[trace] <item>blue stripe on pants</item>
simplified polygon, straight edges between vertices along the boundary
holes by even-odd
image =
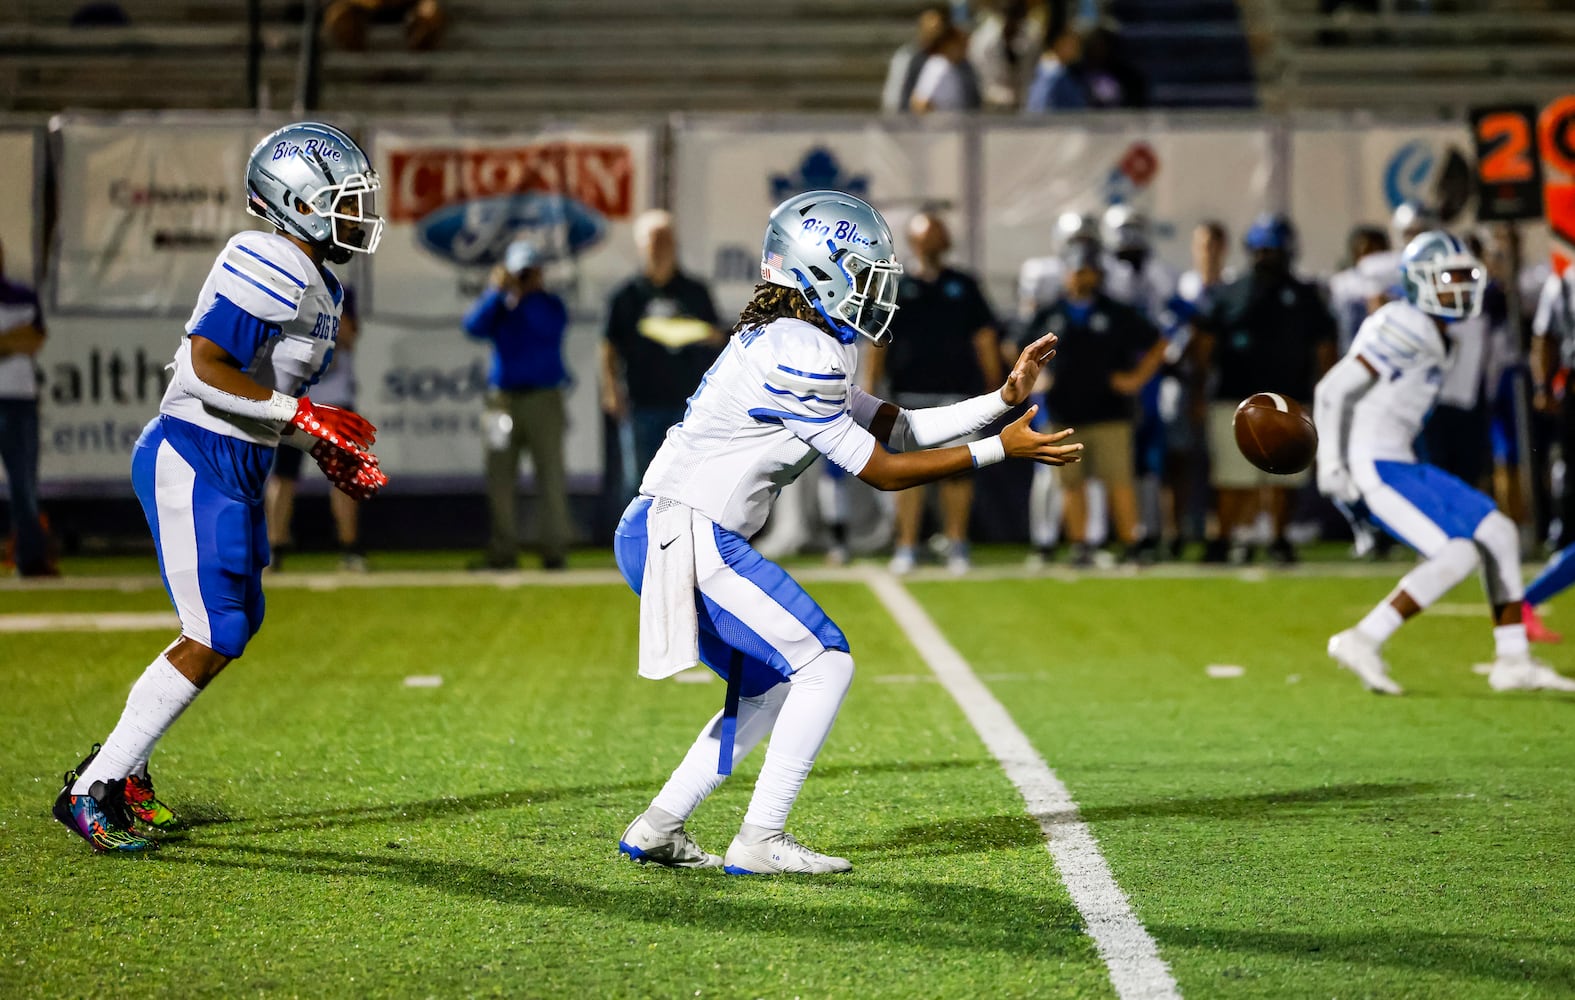
[[[734,650],[744,655],[742,696],[755,697],[789,678],[794,671],[782,654],[725,608],[696,591],[700,630],[699,649],[702,661],[725,680]],[[805,626],[826,648],[848,651],[847,639],[814,600],[782,568],[758,553],[741,536],[717,527],[716,544],[729,568],[755,585],[773,601]],[[642,586],[648,541],[646,521],[652,498],[639,496],[628,506],[615,535],[615,558],[626,581],[638,595]]]

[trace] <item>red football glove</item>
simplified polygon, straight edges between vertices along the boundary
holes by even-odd
[[[314,445],[310,452],[326,476],[339,490],[357,501],[369,499],[388,483],[388,476],[380,469],[377,458],[370,453],[357,450],[346,450],[323,440]]]
[[[291,425],[307,434],[340,448],[366,452],[375,441],[375,426],[359,414],[339,407],[313,404],[309,398],[303,396],[298,399],[295,414],[290,420]]]

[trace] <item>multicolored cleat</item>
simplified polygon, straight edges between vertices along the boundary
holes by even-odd
[[[70,791],[79,774],[72,770],[64,775],[64,786],[53,807],[54,817],[84,839],[98,852],[140,852],[156,848],[156,843],[137,834],[129,822],[119,790],[119,783],[112,785],[96,781],[84,794]]]
[[[157,798],[150,775],[145,774],[139,775],[134,773],[123,780],[122,795],[126,809],[134,819],[159,830],[168,830],[176,828],[180,822],[173,812]]]

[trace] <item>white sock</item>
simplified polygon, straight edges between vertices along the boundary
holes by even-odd
[[[849,654],[835,650],[828,650],[793,675],[744,821],[745,825],[772,832],[780,832],[785,828],[787,817],[832,726],[852,681],[855,663]]]
[[[1496,626],[1493,631],[1496,658],[1500,659],[1525,657],[1529,655],[1529,645],[1523,622],[1509,625]]]
[[[683,760],[650,805],[662,815],[652,816],[648,810],[647,819],[661,832],[676,832],[704,799],[726,779],[717,770],[720,753],[720,727],[722,713],[718,712],[703,729]],[[740,698],[738,723],[735,733],[733,761],[736,767],[771,730],[789,691],[784,683],[754,698]]]
[[[127,777],[139,763],[147,760],[155,743],[195,698],[200,690],[174,667],[162,653],[145,671],[133,686],[118,724],[105,740],[99,753],[71,787],[74,794],[88,792],[95,781],[115,781]]]
[[[1356,631],[1379,647],[1386,642],[1399,628],[1403,622],[1402,615],[1386,600],[1366,615],[1356,626]]]

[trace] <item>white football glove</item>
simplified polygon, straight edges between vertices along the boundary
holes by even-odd
[[[1317,471],[1317,486],[1320,493],[1328,498],[1350,504],[1361,500],[1361,494],[1345,465],[1337,462],[1320,462]]]

